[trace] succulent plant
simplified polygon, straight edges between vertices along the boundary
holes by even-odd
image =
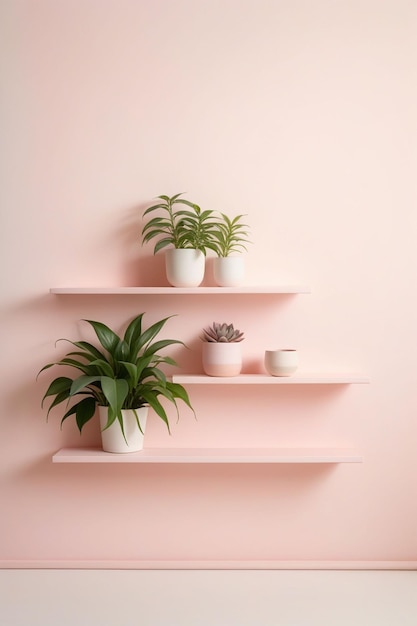
[[[222,323],[218,323],[214,322],[213,325],[203,330],[203,336],[201,337],[203,341],[211,342],[216,343],[228,343],[239,342],[244,339],[244,333],[238,329],[234,329],[233,324]]]

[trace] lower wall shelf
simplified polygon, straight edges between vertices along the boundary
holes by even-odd
[[[160,448],[146,448],[139,452],[124,454],[114,454],[105,452],[97,448],[68,448],[59,450],[52,458],[53,463],[175,463],[188,464],[204,463],[231,464],[325,464],[348,463],[360,463],[364,460],[358,451],[348,448],[263,448],[251,449],[229,448],[203,448],[199,449],[189,448],[178,449]]]
[[[315,384],[365,384],[369,383],[369,378],[360,374],[350,373],[334,374],[296,374],[292,376],[284,376],[280,377],[260,374],[244,374],[232,377],[216,377],[200,374],[199,375],[185,374],[174,375],[172,378],[173,382],[182,384],[215,385],[264,385]]]

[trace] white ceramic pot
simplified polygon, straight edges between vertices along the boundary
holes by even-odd
[[[203,342],[202,359],[204,373],[210,376],[217,376],[221,377],[236,376],[240,374],[242,367],[242,354],[240,342],[225,343]]]
[[[148,411],[148,407],[143,407],[133,410],[121,410],[126,441],[123,435],[119,421],[117,420],[108,428],[104,430],[103,429],[107,422],[108,418],[108,407],[99,407],[99,413],[103,452],[122,453],[137,452],[143,448],[144,436]],[[143,434],[137,424],[135,412],[139,421]]]
[[[266,350],[264,362],[266,371],[273,376],[290,376],[297,370],[298,364],[298,352],[294,349],[282,349],[278,350]]]
[[[236,256],[218,257],[213,258],[213,271],[215,283],[220,286],[227,287],[232,287],[242,285],[244,281],[245,270],[244,263],[244,258],[241,254]]]
[[[205,256],[200,250],[192,249],[177,249],[173,248],[166,251],[165,257],[166,271],[166,275],[169,283],[175,287],[195,287],[200,285],[204,278],[205,268]]]

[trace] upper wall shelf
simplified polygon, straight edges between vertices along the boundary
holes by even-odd
[[[181,449],[159,448],[145,448],[139,452],[124,454],[114,454],[92,448],[60,449],[52,458],[54,463],[184,463],[194,464],[199,463],[239,463],[243,464],[252,463],[275,464],[350,463],[360,463],[364,460],[358,451],[348,448],[263,448],[253,449],[225,448]]]
[[[50,293],[62,295],[186,295],[194,295],[235,294],[304,294],[311,293],[310,287],[303,285],[283,285],[279,286],[255,286],[229,287],[200,287],[192,288],[170,287],[99,287],[59,287],[50,289]]]
[[[305,384],[365,384],[370,382],[368,378],[360,374],[345,373],[339,374],[297,374],[291,376],[281,377],[259,374],[245,374],[233,377],[215,377],[204,375],[195,375],[179,374],[172,377],[173,382],[182,384],[215,385],[257,385],[266,384],[270,385]]]

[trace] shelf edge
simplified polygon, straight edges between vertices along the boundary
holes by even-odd
[[[283,385],[319,384],[332,385],[338,384],[342,385],[349,384],[369,384],[371,379],[360,374],[350,373],[343,373],[341,374],[313,374],[296,376],[281,377],[277,377],[261,374],[245,374],[233,377],[214,377],[205,375],[179,374],[172,376],[172,381],[179,384],[202,385]]]
[[[363,457],[358,451],[351,448],[289,448],[273,449],[269,448],[251,449],[233,449],[227,448],[205,449],[157,449],[149,448],[137,453],[121,454],[113,454],[104,452],[98,448],[65,448],[58,451],[52,458],[53,463],[70,463],[145,464],[153,463],[162,464],[278,464],[327,464],[350,463],[363,463]]]
[[[218,295],[280,295],[311,294],[311,289],[305,285],[289,285],[273,286],[257,286],[237,287],[233,288],[227,287],[202,287],[192,288],[170,287],[81,287],[55,287],[49,289],[50,293],[58,295]]]

